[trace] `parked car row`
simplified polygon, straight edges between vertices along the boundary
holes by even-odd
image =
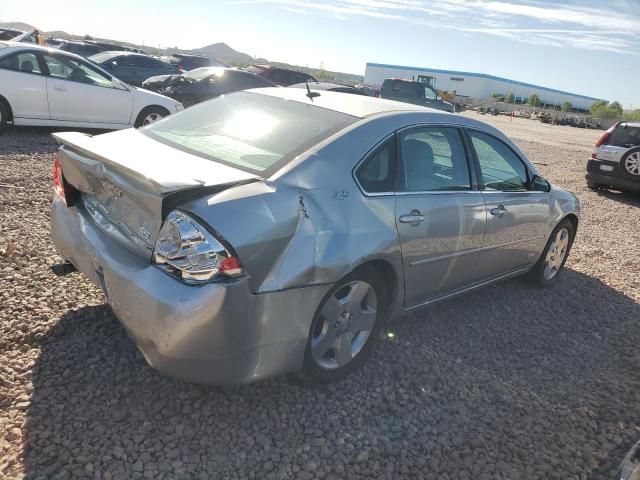
[[[63,51],[26,43],[0,42],[0,129],[10,122],[16,125],[82,127],[116,129],[141,126],[183,109],[180,103],[168,97],[131,86],[121,81],[113,74],[77,55]]]

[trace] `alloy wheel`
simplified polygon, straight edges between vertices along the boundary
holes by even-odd
[[[345,366],[358,355],[366,343],[374,327],[377,316],[377,297],[374,289],[368,282],[358,280],[346,284],[327,298],[320,311],[312,332],[311,345],[311,352],[314,362],[322,368],[331,370]]]
[[[549,280],[556,276],[563,264],[563,262],[566,256],[569,245],[569,232],[567,228],[563,228],[558,231],[554,240],[549,246],[545,260],[544,271],[544,275],[545,279]]]
[[[164,117],[161,114],[157,113],[151,113],[144,117],[142,124],[144,125],[148,125],[155,122],[159,120]]]
[[[624,165],[627,172],[631,174],[636,176],[640,175],[640,152],[636,152],[629,155],[625,160]]]

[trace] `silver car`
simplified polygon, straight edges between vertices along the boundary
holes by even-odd
[[[55,164],[55,196],[51,212],[53,242],[66,262],[53,267],[60,276],[78,269],[101,287],[112,308],[151,366],[166,374],[191,381],[224,384],[241,384],[293,371],[312,382],[337,381],[360,365],[370,353],[382,325],[406,312],[523,273],[539,286],[551,286],[559,277],[579,224],[579,199],[544,180],[517,147],[498,130],[475,120],[409,104],[341,93],[272,88],[233,93],[203,103],[144,128],[94,136],[78,133],[54,134],[61,145]]]

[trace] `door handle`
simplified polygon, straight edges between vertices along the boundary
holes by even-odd
[[[490,210],[491,215],[497,216],[500,218],[502,218],[507,211],[505,207],[502,205],[497,205],[499,206]]]
[[[61,92],[66,92],[66,89],[61,87],[54,87],[54,90]]]
[[[399,221],[402,223],[408,223],[413,226],[417,226],[423,221],[425,217],[421,214],[419,210],[413,209],[410,214],[404,214],[399,217]]]

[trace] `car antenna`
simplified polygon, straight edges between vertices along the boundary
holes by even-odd
[[[312,92],[310,89],[307,78],[306,80],[305,78],[305,83],[307,91],[306,97],[307,96],[313,103],[313,98],[321,96],[319,92]]]

